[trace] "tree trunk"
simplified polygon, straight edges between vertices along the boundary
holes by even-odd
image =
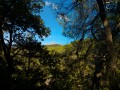
[[[107,75],[109,80],[111,90],[112,89],[113,90],[113,89],[116,90],[115,88],[117,87],[116,84],[118,84],[114,82],[117,82],[115,80],[115,76],[112,76],[115,74],[116,66],[116,62],[113,48],[113,44],[112,33],[110,26],[109,21],[107,18],[104,6],[103,1],[104,0],[96,0],[99,8],[99,12],[100,16],[101,19],[105,29],[106,38],[105,42],[106,41],[108,57],[107,58],[107,62],[106,60],[107,64],[106,68],[108,73]]]
[[[2,27],[2,20],[0,23],[0,37],[3,49],[4,55],[4,57],[7,63],[7,69],[8,77],[5,77],[9,79],[8,80],[6,83],[7,84],[6,88],[9,88],[7,89],[11,90],[12,80],[11,79],[13,71],[12,58],[11,60],[10,54],[12,41],[11,39],[8,47],[6,44],[5,44],[3,32]],[[11,34],[10,37],[13,37],[11,35],[13,34]]]

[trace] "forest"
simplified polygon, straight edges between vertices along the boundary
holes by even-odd
[[[54,7],[56,19],[59,24],[63,27],[63,35],[68,38],[75,40],[65,45],[60,45],[56,44],[52,45],[43,45],[41,41],[46,37],[50,36],[51,32],[50,28],[46,26],[40,15],[45,4],[45,0],[0,0],[0,90],[120,90],[120,1],[118,0],[59,0],[56,7]]]

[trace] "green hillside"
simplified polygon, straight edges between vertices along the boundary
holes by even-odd
[[[54,50],[58,52],[63,52],[64,50],[64,45],[54,44],[50,44],[52,45],[46,45],[49,51],[50,49],[50,51]]]

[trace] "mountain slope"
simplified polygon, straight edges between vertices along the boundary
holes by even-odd
[[[56,44],[49,44],[51,45],[46,45],[47,49],[50,51],[55,50],[57,52],[63,52],[64,50],[64,45]]]

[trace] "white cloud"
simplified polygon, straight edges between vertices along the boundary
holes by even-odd
[[[45,39],[47,37],[43,36],[42,38]]]
[[[66,16],[65,15],[65,20],[68,21],[70,21],[70,19]]]
[[[58,15],[58,17],[61,21],[62,20],[62,16],[60,15]]]
[[[58,6],[53,3],[52,4],[52,8],[57,10],[58,8]]]
[[[55,4],[49,1],[45,1],[45,6],[51,6],[53,8],[51,9],[56,9],[57,11],[58,7],[56,4]]]
[[[69,21],[71,20],[66,16],[64,15],[58,15],[58,18],[62,20]]]
[[[52,3],[48,1],[45,1],[45,5],[48,6],[50,6]]]

